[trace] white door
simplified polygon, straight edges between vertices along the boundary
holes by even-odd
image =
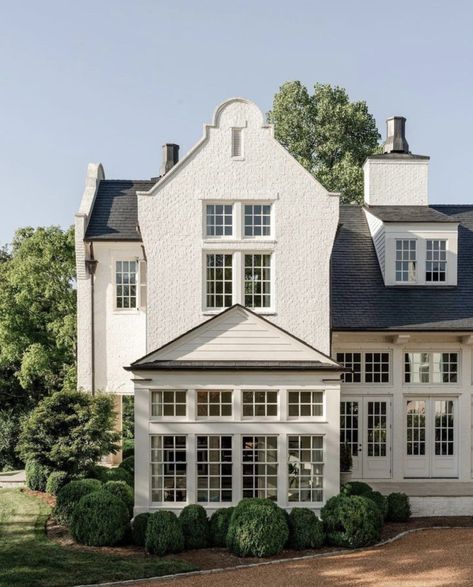
[[[407,399],[405,405],[406,440],[405,457],[405,477],[418,478],[454,478],[458,476],[458,427],[457,400],[453,398],[447,398],[423,397],[425,398]]]
[[[382,479],[391,477],[391,402],[389,398],[381,397],[364,397],[341,401],[341,443],[345,443],[351,448],[353,461],[352,476],[356,479]]]

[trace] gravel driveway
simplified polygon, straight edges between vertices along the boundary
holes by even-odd
[[[160,587],[210,587],[214,586],[223,587],[258,587],[262,586],[279,587],[295,586],[300,587],[350,586],[365,587],[373,586],[392,587],[397,586],[408,587],[473,586],[473,529],[472,528],[425,530],[408,535],[388,545],[363,551],[308,560],[286,562],[246,569],[226,571],[216,574],[210,574],[144,583],[140,585]]]

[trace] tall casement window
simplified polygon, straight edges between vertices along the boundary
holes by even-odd
[[[293,502],[323,502],[323,437],[312,435],[290,435],[288,438],[288,501]]]
[[[242,413],[244,418],[265,417],[276,417],[278,412],[278,391],[245,391],[242,392]]]
[[[416,240],[412,239],[398,239],[396,242],[396,282],[416,282]]]
[[[197,416],[201,418],[232,417],[232,391],[217,391],[197,390]]]
[[[447,240],[426,240],[426,282],[445,282],[447,274],[447,252],[446,248]]]
[[[151,493],[153,502],[185,502],[187,498],[187,485],[186,440],[186,436],[162,435],[155,435],[151,437]]]
[[[404,379],[405,383],[418,384],[449,384],[458,382],[459,356],[457,352],[406,352],[404,364]]]
[[[336,361],[353,371],[351,372],[342,374],[342,380],[344,383],[357,384],[363,383],[368,384],[388,384],[390,381],[390,352],[375,352],[367,351],[365,352],[338,352],[336,355]]]
[[[289,418],[314,417],[319,417],[323,416],[324,406],[324,391],[294,391],[290,390],[288,393],[288,414]]]
[[[426,454],[426,402],[423,400],[409,400],[407,403],[406,418],[406,439],[407,443],[406,450],[407,455],[422,456]]]
[[[271,236],[271,205],[249,204],[251,205],[244,205],[244,233],[245,237],[250,237]]]
[[[151,415],[155,417],[186,417],[186,391],[182,390],[158,390],[151,392]]]
[[[241,158],[243,155],[243,132],[242,128],[238,128],[234,127],[232,128],[231,143],[231,156],[235,158]]]
[[[267,254],[248,254],[244,256],[244,278],[245,306],[251,308],[269,308],[271,305],[271,255]]]
[[[278,463],[278,453],[277,444],[278,438],[275,434],[274,436],[242,436],[242,468],[243,498],[249,498],[256,497],[277,500]]]
[[[232,436],[227,436],[206,435],[197,437],[197,502],[232,502]]]
[[[233,206],[230,204],[207,204],[206,209],[206,236],[211,237],[232,236],[233,232]]]
[[[233,259],[231,254],[207,254],[206,259],[206,301],[207,309],[216,309],[230,307],[233,302]]]
[[[135,260],[130,260],[126,261],[116,261],[115,266],[115,304],[117,309],[132,309],[137,308],[137,278],[138,262]]]

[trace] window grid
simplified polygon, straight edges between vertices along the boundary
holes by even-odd
[[[352,456],[358,456],[359,432],[359,405],[358,401],[341,401],[340,430],[340,437],[341,445],[346,445],[350,448]]]
[[[207,309],[228,307],[232,305],[233,275],[233,260],[231,254],[207,254],[206,281],[206,297]]]
[[[323,416],[324,406],[323,407],[324,397],[324,391],[291,391],[288,392],[288,415],[290,418],[311,417],[319,417]]]
[[[242,436],[242,483],[243,487],[242,494],[243,498],[251,498],[256,497],[277,500],[278,470],[278,461],[277,436]]]
[[[454,402],[451,400],[439,400],[435,402],[435,455],[440,456],[454,456]]]
[[[432,379],[433,383],[457,383],[458,377],[458,353],[455,352],[451,353],[446,352],[444,353],[434,353],[432,355],[433,366],[432,373]]]
[[[389,383],[390,369],[390,354],[387,352],[365,352],[364,357],[365,375],[364,379],[366,383]]]
[[[407,403],[407,419],[406,423],[407,435],[407,455],[412,456],[421,456],[425,455],[426,445],[426,403],[422,400],[409,400]]]
[[[396,282],[416,282],[416,240],[406,239],[398,239],[396,242]]]
[[[427,240],[426,247],[426,282],[446,282],[447,262],[446,240]]]
[[[151,438],[151,490],[153,502],[185,502],[187,498],[187,486],[186,437],[182,435],[178,436],[168,435],[153,435]]]
[[[136,292],[137,274],[137,261],[116,261],[115,269],[116,268],[115,278],[116,290],[116,309],[128,309],[137,307],[137,296]]]
[[[278,391],[250,391],[244,390],[242,393],[242,411],[243,417],[276,417],[278,413]]]
[[[159,390],[151,392],[151,415],[157,417],[186,417],[186,402],[187,398],[186,391],[178,390]]]
[[[436,384],[443,383],[458,383],[458,373],[459,357],[457,352],[406,352],[404,358],[405,371],[404,376],[404,382],[414,384],[425,384],[432,383]]]
[[[245,301],[245,306],[252,308],[269,308],[271,305],[271,254],[248,254],[243,257],[245,257],[244,279]]]
[[[197,390],[197,417],[232,417],[232,391],[219,391]]]
[[[363,383],[370,384],[386,384],[390,383],[390,377],[391,357],[389,352],[374,352],[368,351],[366,352],[340,352],[336,353],[336,360],[343,365],[352,370],[352,372],[342,373],[342,380],[344,383],[357,384]]]
[[[246,237],[269,236],[271,235],[271,205],[252,205],[244,205],[244,229]]]
[[[211,237],[216,236],[232,236],[233,232],[233,206],[230,204],[208,204],[206,207],[206,235]]]
[[[197,436],[197,502],[232,502],[232,436],[221,436],[209,435],[207,436]]]
[[[323,437],[312,435],[302,435],[292,436],[288,436],[288,502],[319,502],[323,501],[323,469],[324,465],[323,448]]]
[[[385,457],[387,449],[387,416],[386,401],[368,401],[367,418],[367,448],[369,457]]]

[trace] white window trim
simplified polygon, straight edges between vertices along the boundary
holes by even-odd
[[[232,200],[204,200],[202,207],[202,233],[204,242],[214,243],[215,242],[231,242],[238,238],[241,223],[237,222],[238,214],[236,209],[237,203]],[[207,206],[212,205],[232,206],[232,235],[207,235]]]
[[[462,385],[462,354],[461,349],[455,348],[444,350],[446,349],[418,349],[404,348],[402,352],[402,383],[403,387],[409,388],[411,387],[416,389],[429,387],[438,388],[445,388],[445,386],[452,388],[457,387]],[[433,353],[449,353],[447,354],[456,353],[457,355],[457,382],[450,382],[446,383],[442,382],[438,383],[431,381],[433,370]],[[409,353],[424,353],[429,355],[429,382],[425,383],[419,382],[418,383],[405,381],[406,371],[406,366],[405,355]]]
[[[408,285],[414,285],[418,283],[419,262],[418,261],[418,239],[415,237],[411,238],[395,238],[394,241],[394,279],[397,285],[405,286]],[[415,279],[411,281],[397,280],[397,241],[415,241]]]
[[[140,263],[141,259],[137,256],[132,256],[126,255],[122,256],[118,254],[112,256],[112,261],[111,265],[112,277],[113,313],[122,315],[131,314],[135,314],[140,311],[142,311],[141,304],[141,286]],[[132,261],[137,263],[136,280],[136,307],[132,308],[117,308],[117,301],[116,264],[118,262],[124,262],[122,261],[128,262]]]
[[[241,410],[241,422],[269,422],[280,421],[281,403],[281,390],[270,388],[260,389],[253,387],[242,388],[240,396]],[[265,393],[272,392],[276,393],[276,415],[272,416],[243,416],[243,394],[246,392],[250,392],[254,393],[261,392]],[[266,401],[264,405],[268,405]]]
[[[221,313],[224,310],[231,306],[213,307],[207,307],[207,255],[230,255],[232,258],[232,305],[236,304],[236,288],[237,290],[236,278],[238,265],[237,256],[234,251],[222,249],[210,250],[204,249],[202,252],[202,304],[203,312],[207,314],[208,313],[212,315]]]
[[[194,422],[200,422],[198,423],[206,422],[206,423],[227,421],[231,422],[235,421],[234,399],[235,393],[235,389],[226,387],[211,388],[205,387],[195,387],[195,417]],[[232,400],[229,404],[232,408],[232,414],[229,416],[198,416],[198,391],[203,392],[230,392]],[[217,405],[221,405],[220,403]]]
[[[196,503],[190,498],[192,490],[192,496],[195,492],[195,484],[196,478],[189,474],[191,467],[195,466],[196,458],[196,435],[176,432],[169,433],[164,432],[149,433],[148,440],[148,471],[149,479],[148,483],[149,497],[149,503],[151,507],[165,507],[170,510],[180,510],[191,503]],[[153,463],[151,458],[152,450],[152,436],[184,436],[186,440],[186,500],[177,502],[159,501],[153,501],[152,496],[153,487],[152,486],[152,478],[151,467]]]
[[[327,407],[326,403],[327,399],[326,389],[320,389],[314,388],[308,389],[299,388],[295,389],[286,389],[287,401],[287,421],[294,422],[326,422]],[[299,392],[297,393],[306,392],[315,392],[322,393],[322,415],[318,416],[290,416],[289,413],[289,396],[290,392]]]
[[[287,494],[285,499],[286,507],[292,508],[297,507],[319,507],[327,501],[324,497],[326,494],[326,476],[327,462],[326,455],[327,457],[326,437],[325,433],[311,433],[297,432],[295,433],[287,433],[285,437],[285,470],[287,489]],[[289,501],[289,477],[287,468],[288,464],[289,443],[288,440],[289,436],[316,436],[322,438],[322,464],[323,468],[322,479],[322,501]]]
[[[231,433],[207,433],[203,431],[195,433],[195,448],[196,452],[195,457],[195,503],[211,508],[218,507],[231,507],[235,502],[235,485],[234,481],[235,477],[235,434]],[[221,437],[225,436],[231,438],[231,446],[232,458],[231,462],[232,472],[231,479],[232,477],[232,485],[231,489],[232,499],[229,501],[198,501],[198,494],[199,490],[198,481],[199,476],[198,471],[198,466],[199,462],[197,456],[198,447],[197,442],[197,436],[211,437]],[[217,464],[223,464],[222,460]],[[218,478],[222,479],[221,474]],[[206,491],[210,491],[209,487]],[[211,448],[206,450],[212,450]],[[219,491],[223,491],[221,488]]]
[[[341,381],[341,386],[354,387],[364,386],[367,387],[376,387],[380,386],[385,387],[393,385],[393,355],[391,349],[373,349],[369,348],[365,349],[358,349],[354,350],[351,348],[338,348],[334,350],[335,361],[338,353],[348,354],[359,353],[361,354],[361,379],[360,383],[351,382],[347,383]],[[389,382],[365,382],[365,355],[368,353],[389,353]]]
[[[242,202],[240,210],[241,217],[240,219],[241,231],[241,236],[242,240],[253,242],[257,241],[261,241],[265,242],[270,241],[275,239],[275,207],[272,202],[262,200],[257,200],[256,199]],[[266,206],[270,206],[270,235],[250,236],[245,235],[245,207],[246,205],[256,206],[254,205]]]
[[[187,388],[180,388],[178,385],[173,387],[156,387],[150,388],[148,392],[149,398],[149,418],[151,422],[186,422],[190,420],[189,416],[190,396],[190,390]],[[159,392],[162,391],[180,391],[186,393],[186,416],[157,416],[152,414],[152,409],[153,405],[152,398],[153,392]]]

